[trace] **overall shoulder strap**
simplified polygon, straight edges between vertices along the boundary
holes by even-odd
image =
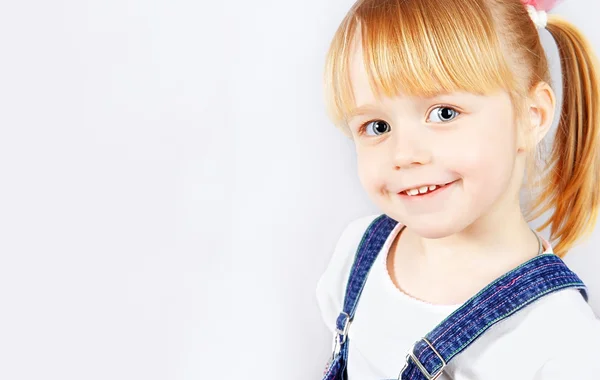
[[[519,266],[496,280],[470,299],[419,341],[415,343],[412,352],[406,357],[406,364],[400,373],[399,379],[435,379],[440,376],[448,362],[461,352],[493,325],[510,316],[535,301],[548,294],[567,288],[579,289],[585,300],[588,299],[585,285],[575,273],[571,271],[559,257],[553,254],[542,254]]]
[[[357,304],[367,279],[368,275],[373,264],[389,235],[397,224],[398,222],[383,214],[373,220],[366,230],[357,249],[351,269],[346,287],[343,309],[336,321],[336,326],[338,334],[336,344],[335,356],[339,350],[345,348],[346,338],[350,324],[354,316]]]

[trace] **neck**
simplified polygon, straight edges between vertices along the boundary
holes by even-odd
[[[519,263],[533,257],[538,253],[539,245],[538,239],[525,220],[518,203],[511,207],[502,207],[493,212],[483,216],[462,231],[446,237],[437,239],[429,239],[410,233],[410,227],[406,231],[413,243],[414,253],[429,262],[445,262],[450,261],[455,265],[467,262],[471,263],[486,260],[500,261],[514,263]]]

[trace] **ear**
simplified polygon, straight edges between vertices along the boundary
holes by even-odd
[[[548,132],[553,123],[556,104],[556,100],[554,92],[547,82],[540,82],[533,87],[529,94],[528,100],[526,124],[525,126],[532,139],[528,140],[536,146],[541,142]]]

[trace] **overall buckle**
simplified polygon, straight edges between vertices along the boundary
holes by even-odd
[[[435,355],[439,358],[442,363],[442,365],[434,374],[430,374],[425,367],[417,358],[414,354],[414,350],[416,346],[419,341],[416,342],[413,347],[409,353],[406,357],[405,365],[399,373],[398,380],[401,380],[402,375],[409,365],[409,361],[411,358],[427,380],[434,380],[439,378],[445,368],[447,364],[441,355],[425,337],[421,339],[431,348]]]
[[[334,350],[332,355],[332,359],[340,352],[341,346],[346,340],[346,339],[351,321],[350,322],[350,317],[347,313],[343,312],[340,313],[346,316],[344,325],[342,330],[336,327],[336,331],[337,333],[334,337]]]

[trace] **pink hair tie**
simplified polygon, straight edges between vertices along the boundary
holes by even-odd
[[[531,18],[535,25],[539,28],[545,28],[547,24],[547,12],[554,8],[560,0],[520,0],[526,7]]]

